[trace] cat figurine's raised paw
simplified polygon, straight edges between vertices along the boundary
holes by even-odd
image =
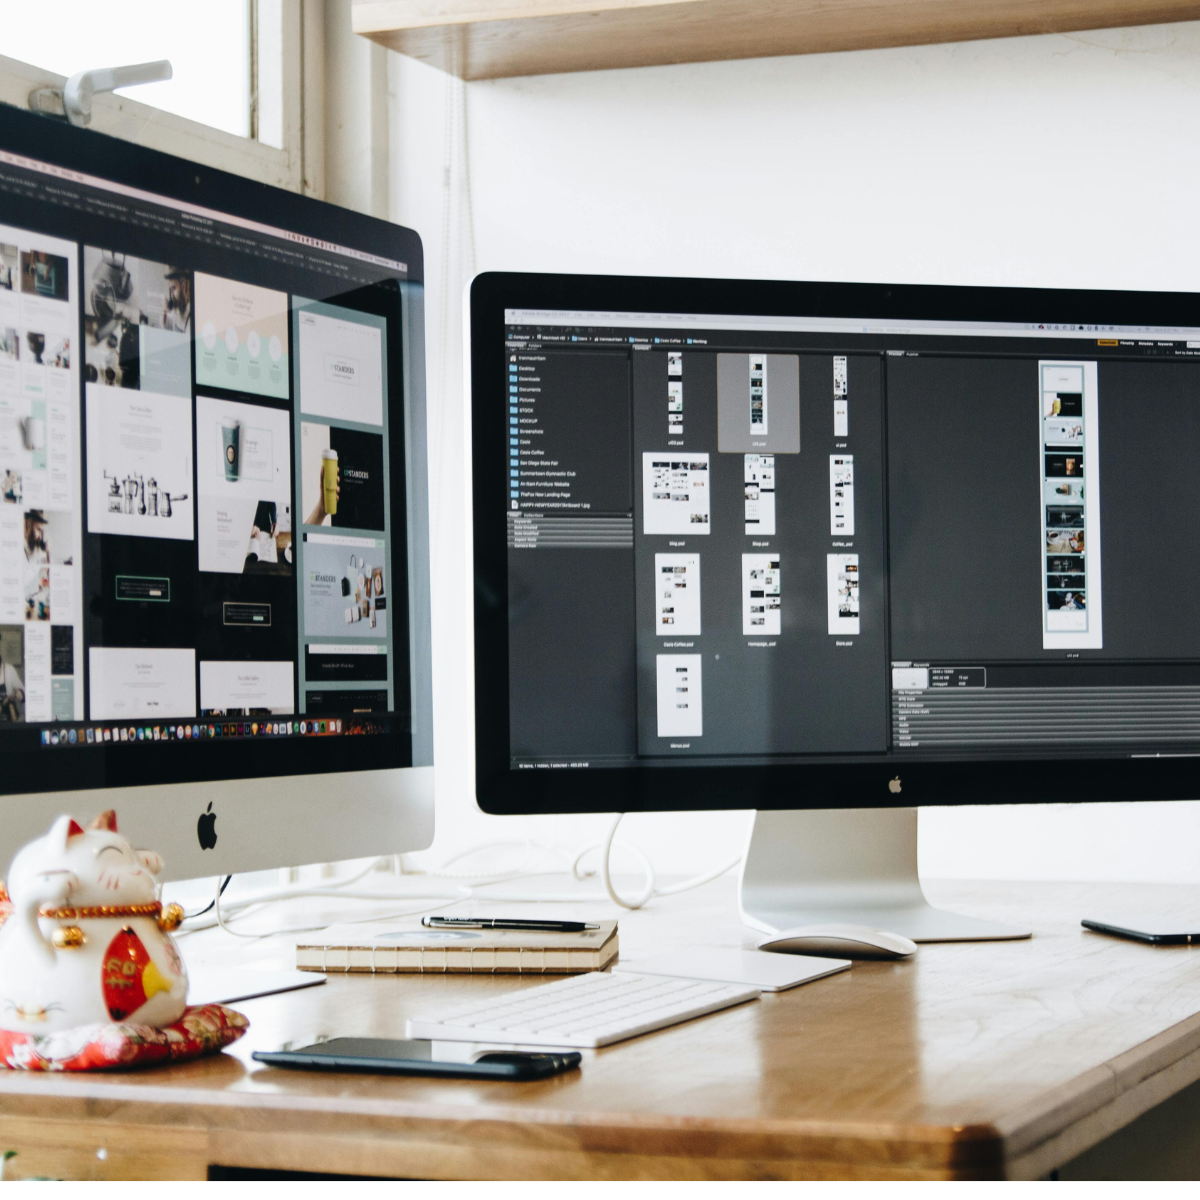
[[[57,1032],[79,1026],[116,1022],[164,1027],[178,1021],[186,1008],[187,975],[168,930],[180,919],[177,913],[164,920],[154,877],[162,871],[162,859],[152,851],[136,850],[118,833],[115,814],[108,810],[84,829],[71,816],[60,816],[47,834],[23,847],[13,860],[6,883],[12,910],[0,929],[0,1029],[36,1034]]]

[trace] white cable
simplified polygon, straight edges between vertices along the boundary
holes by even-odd
[[[502,882],[535,874],[545,873],[534,869],[549,853],[563,853],[558,847],[539,846],[528,839],[524,841],[499,841],[481,844],[461,851],[444,860],[440,865],[427,873],[430,877],[470,880],[482,883],[492,881]],[[498,849],[505,849],[518,846],[525,849],[525,858],[521,865],[506,870],[487,872],[458,871],[449,869],[452,864],[470,856]],[[530,861],[530,854],[536,851],[539,856]]]
[[[646,865],[646,884],[642,893],[634,900],[628,901],[618,894],[613,884],[611,876],[611,853],[615,836],[624,814],[618,813],[610,828],[602,848],[601,867],[601,875],[605,890],[610,900],[620,907],[630,910],[639,909],[655,895],[656,875],[651,864],[644,854],[639,853]]]
[[[454,854],[426,877],[471,880],[445,892],[431,891],[392,893],[358,890],[350,887],[372,872],[381,859],[373,859],[364,869],[345,879],[318,886],[298,886],[254,892],[232,901],[221,902],[219,881],[210,921],[194,921],[180,934],[217,926],[236,937],[257,938],[324,928],[325,924],[251,934],[230,928],[228,920],[262,905],[302,897],[320,897],[375,901],[429,900],[432,904],[415,910],[355,920],[384,920],[415,915],[475,898],[508,903],[571,903],[609,901],[626,910],[638,910],[653,899],[679,894],[710,883],[740,864],[740,855],[710,872],[659,888],[655,869],[649,857],[636,845],[616,841],[616,834],[625,814],[616,815],[601,846],[588,846],[571,861],[570,875],[579,882],[596,874],[581,867],[583,859],[594,850],[601,850],[600,873],[605,892],[530,893],[495,891],[496,885],[530,878],[552,876],[564,873],[556,870],[535,870],[524,866],[488,875],[449,870],[452,864],[471,855],[493,849],[524,846],[527,853],[536,849],[544,855],[565,853],[560,846],[537,846],[533,841],[485,843]],[[611,861],[614,845],[627,850],[640,860],[646,881],[639,895],[627,899],[618,893],[612,879]]]
[[[214,899],[214,909],[217,925],[226,933],[236,937],[248,938],[261,936],[246,934],[230,929],[226,924],[221,911],[221,890],[220,883],[218,883]]]
[[[738,866],[741,862],[741,854],[715,870],[705,875],[699,876],[662,888],[656,888],[654,894],[657,898],[673,895],[702,886],[720,877]]]
[[[375,858],[361,871],[344,879],[331,881],[315,887],[295,885],[279,889],[270,889],[251,893],[232,901],[225,901],[225,912],[232,913],[258,904],[287,899],[297,896],[320,895],[355,895],[345,891],[349,886],[360,881],[374,870],[381,858]]]
[[[571,876],[579,881],[594,877],[598,871],[583,869],[581,864],[586,856],[597,850],[602,852],[600,872],[605,881],[605,891],[593,893],[573,892],[558,893],[542,892],[499,892],[494,890],[490,881],[476,878],[475,888],[487,888],[486,893],[480,891],[476,898],[511,903],[568,903],[610,901],[620,907],[632,910],[643,906],[654,898],[679,894],[706,885],[740,865],[741,856],[731,859],[714,870],[664,887],[657,887],[655,870],[647,855],[634,844],[615,841],[615,835],[624,814],[618,814],[603,844],[585,847],[571,861]],[[617,894],[611,878],[611,851],[615,845],[627,850],[640,859],[647,881],[642,895],[628,901]],[[517,843],[484,843],[452,857],[447,864],[469,854]],[[505,878],[494,876],[494,883],[512,882],[516,878],[527,878],[558,873],[543,871],[528,871]],[[561,847],[548,847],[549,851],[562,853]],[[430,877],[437,877],[441,868],[429,872]]]
[[[625,814],[617,813],[602,848],[601,873],[607,895],[612,902],[620,907],[630,910],[641,908],[652,898],[678,894],[704,885],[720,877],[740,863],[741,855],[716,870],[661,889],[656,887],[656,878],[652,867],[645,855],[637,851],[647,865],[647,881],[643,891],[636,899],[626,900],[618,894],[612,882],[610,865],[611,853],[616,832]]]
[[[337,889],[317,889],[298,890],[286,893],[287,898],[298,895],[337,896],[371,900],[434,900],[433,904],[405,912],[366,918],[362,920],[386,920],[428,912],[433,908],[448,907],[469,898],[471,893],[470,888],[459,888],[457,896],[424,893],[392,894],[369,892],[348,892]],[[308,932],[327,927],[328,922],[308,926],[283,929],[271,929],[255,933],[246,933],[230,928],[222,911],[220,887],[218,883],[214,901],[215,923],[226,933],[246,939],[259,939],[278,935]],[[266,901],[259,900],[253,903],[262,903]],[[358,920],[345,923],[360,923]]]

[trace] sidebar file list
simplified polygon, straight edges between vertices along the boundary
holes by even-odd
[[[509,349],[507,353],[508,463],[508,546],[513,549],[563,546],[632,547],[632,502],[630,440],[630,388],[628,355],[624,352],[571,351],[536,348]]]

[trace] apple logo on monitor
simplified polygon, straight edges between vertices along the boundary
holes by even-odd
[[[202,849],[207,850],[214,848],[217,842],[217,835],[215,829],[217,815],[212,812],[212,802],[209,802],[206,812],[199,817],[197,825],[197,832],[199,843]]]

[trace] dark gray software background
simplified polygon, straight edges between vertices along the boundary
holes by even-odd
[[[670,458],[706,451],[710,454],[710,534],[698,536],[643,535],[641,469],[643,451],[668,451],[667,420],[667,354],[659,351],[632,354],[635,485],[634,555],[637,596],[638,744],[640,754],[682,757],[718,754],[880,752],[886,749],[887,721],[881,383],[879,357],[851,357],[848,363],[850,438],[833,439],[833,356],[799,354],[800,453],[775,455],[776,537],[745,536],[744,453],[717,453],[717,353],[691,351],[683,355],[684,446],[670,448]],[[702,654],[703,737],[658,738],[656,656],[660,653]],[[700,553],[702,635],[697,637],[657,636],[654,561],[655,553]],[[779,555],[782,605],[780,636],[742,635],[742,556],[745,552]],[[827,631],[827,556],[830,552],[859,554],[861,634],[832,636]],[[830,534],[829,456],[836,452],[854,455],[855,537],[833,539]],[[690,749],[670,749],[683,741]]]
[[[1066,660],[1068,652],[1042,649],[1039,388],[1036,359],[944,357],[889,358],[887,365],[892,660],[913,661]],[[1195,481],[1200,455],[1200,364],[1185,362],[1100,362],[1098,367],[1103,649],[1070,651],[1071,659],[1200,659],[1200,623],[1189,601],[1200,593],[1200,494]]]
[[[544,548],[509,552],[510,675],[509,680],[511,753],[518,757],[576,757],[633,756],[636,752],[636,715],[633,558],[629,550],[605,549]],[[541,381],[537,405],[542,433],[536,441],[546,463],[568,464],[576,473],[571,496],[594,505],[590,513],[630,513],[633,505],[629,351],[616,351],[523,353],[522,361],[535,362]]]
[[[1098,365],[1104,647],[1099,650],[1042,650],[1040,402],[1036,357],[849,354],[849,435],[844,446],[833,438],[832,355],[800,351],[801,446],[799,455],[776,454],[776,537],[745,536],[743,455],[717,452],[716,350],[684,349],[684,445],[668,444],[666,351],[614,347],[612,351],[543,350],[543,447],[578,471],[572,495],[592,501],[595,511],[633,514],[634,549],[513,549],[509,551],[511,753],[515,758],[575,760],[816,753],[877,753],[887,750],[892,661],[995,665],[988,686],[1197,682],[1200,624],[1189,599],[1200,592],[1200,489],[1193,480],[1200,455],[1200,362],[1103,360]],[[641,531],[642,452],[710,454],[710,531],[706,536],[644,536]],[[656,654],[703,654],[704,735],[679,752],[657,737]],[[703,634],[660,638],[655,630],[654,553],[700,553]],[[782,635],[741,634],[741,554],[777,553],[781,563]],[[859,554],[861,634],[852,638],[827,634],[826,554]],[[839,546],[829,532],[829,456],[836,451],[854,455],[856,535]],[[886,395],[886,556],[884,529],[884,391]],[[746,348],[793,352],[774,343]],[[775,641],[772,648],[749,648],[749,641]]]

